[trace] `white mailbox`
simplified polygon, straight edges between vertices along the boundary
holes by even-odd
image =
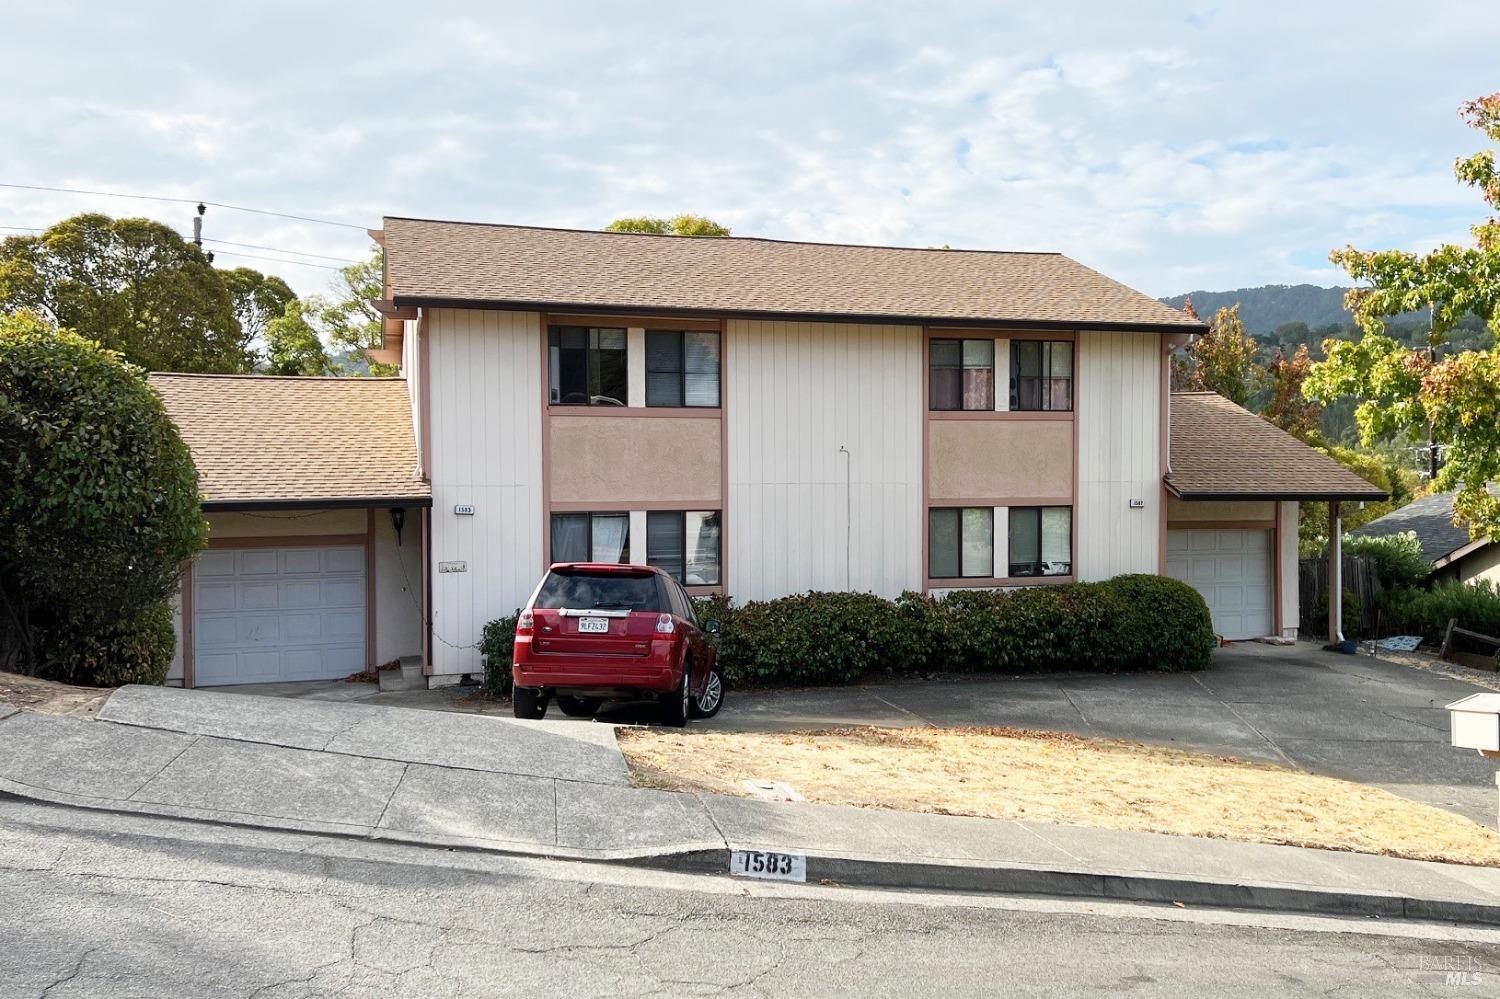
[[[1485,755],[1500,755],[1500,693],[1477,693],[1447,705],[1451,722],[1451,742],[1456,747],[1476,750]]]

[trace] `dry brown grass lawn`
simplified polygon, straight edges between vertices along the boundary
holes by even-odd
[[[7,704],[35,711],[63,715],[90,717],[96,713],[115,688],[80,687],[11,673],[0,672],[0,704]]]
[[[811,802],[1078,825],[1321,848],[1500,867],[1500,835],[1456,814],[1369,786],[1247,761],[1125,742],[1001,728],[953,729],[855,729],[797,733],[758,734],[622,730],[621,747],[641,783],[746,796],[743,779],[786,781]]]

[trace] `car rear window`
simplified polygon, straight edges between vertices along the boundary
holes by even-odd
[[[655,574],[596,573],[557,571],[551,572],[539,590],[533,606],[538,609],[607,609],[666,613],[665,600]]]

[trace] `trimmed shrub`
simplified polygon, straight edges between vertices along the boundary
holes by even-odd
[[[207,526],[200,509],[196,472],[188,449],[144,373],[93,342],[53,326],[35,314],[0,315],[0,523],[6,524],[0,555],[0,668],[57,679],[65,670],[74,682],[109,682],[80,670],[80,664],[94,662],[100,649],[128,634],[142,636],[143,620],[160,620],[158,606],[178,592],[181,564],[205,546]]]
[[[925,615],[910,600],[888,601],[871,594],[822,592],[800,594],[768,601],[753,601],[733,609],[731,614],[721,617],[717,645],[720,665],[729,683],[755,685],[850,682],[863,676],[917,671],[924,667],[930,645]]]
[[[1432,572],[1431,563],[1423,553],[1415,532],[1405,532],[1381,537],[1345,536],[1341,546],[1344,554],[1361,556],[1370,560],[1382,586],[1388,590],[1415,587],[1423,583]]]
[[[513,651],[518,613],[490,621],[484,626],[479,646],[480,654],[486,657],[483,686],[486,693],[497,698],[509,697],[513,682]]]
[[[129,619],[106,628],[69,629],[64,625],[44,640],[48,650],[48,674],[61,682],[108,687],[130,684],[161,685],[170,669],[176,645],[171,608],[166,602],[157,602]]]
[[[717,641],[720,662],[732,683],[756,685],[843,683],[870,676],[920,673],[924,671],[1034,673],[1065,671],[1187,670],[1207,668],[1216,643],[1207,607],[1198,591],[1179,581],[1150,575],[1130,575],[1103,582],[1031,586],[1010,591],[958,590],[939,600],[910,592],[891,602],[869,594],[809,593],[735,607],[720,597],[712,608],[721,628]]]
[[[1500,638],[1500,592],[1488,581],[1462,583],[1449,581],[1438,585],[1429,591],[1409,589],[1386,593],[1383,609],[1389,626],[1385,630],[1400,634],[1420,634],[1429,644],[1441,642],[1450,619],[1456,619],[1459,627]]]

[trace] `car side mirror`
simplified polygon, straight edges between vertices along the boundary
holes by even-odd
[[[720,630],[720,623],[716,620],[710,620],[705,623],[704,628],[705,633],[712,635],[717,635]]]

